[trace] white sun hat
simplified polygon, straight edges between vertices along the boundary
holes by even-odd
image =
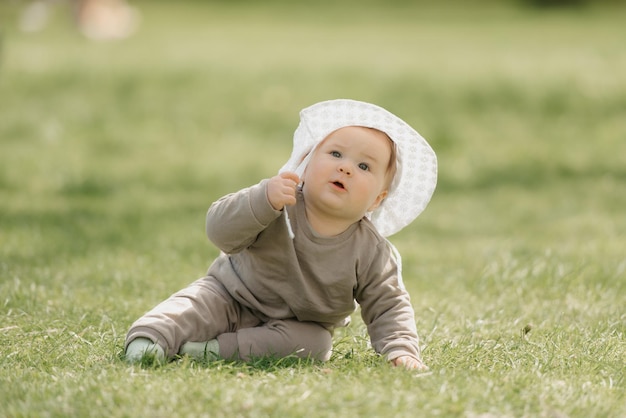
[[[314,148],[330,134],[338,129],[349,126],[359,126],[377,129],[387,134],[396,145],[397,165],[396,173],[387,196],[380,206],[368,216],[380,234],[385,237],[392,235],[411,223],[425,208],[430,200],[435,189],[437,180],[437,161],[435,153],[424,138],[403,120],[386,110],[374,104],[347,99],[337,99],[317,103],[300,111],[300,122],[294,134],[292,155],[279,172],[292,171],[302,175]]]

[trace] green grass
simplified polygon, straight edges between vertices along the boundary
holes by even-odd
[[[94,44],[78,37],[58,4],[52,24],[39,34],[23,34],[16,29],[17,1],[0,4],[3,19],[0,77],[0,417],[60,416],[299,416],[626,417],[626,255],[626,33],[622,28],[626,12],[616,6],[536,11],[494,3],[469,10],[398,1],[388,8],[367,1],[367,7],[336,6],[324,1],[318,7],[240,2],[142,2],[142,31],[125,42]],[[334,357],[327,363],[261,359],[251,364],[175,362],[159,368],[128,366],[120,358],[125,332],[137,316],[204,273],[217,251],[204,237],[204,213],[214,199],[272,175],[287,160],[300,109],[322,99],[347,97],[376,102],[403,117],[427,138],[440,158],[439,186],[430,205],[419,219],[392,239],[403,255],[405,281],[411,294],[429,373],[415,374],[389,367],[368,348],[366,331],[359,318],[336,336]]]

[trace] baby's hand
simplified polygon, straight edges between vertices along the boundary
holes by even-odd
[[[296,173],[290,172],[283,172],[276,176],[270,178],[267,188],[267,196],[272,207],[276,210],[282,210],[285,205],[294,205],[296,202],[296,188],[300,181],[299,177]]]
[[[391,361],[394,366],[402,366],[408,370],[425,371],[430,370],[422,361],[415,358],[411,356],[401,356]]]

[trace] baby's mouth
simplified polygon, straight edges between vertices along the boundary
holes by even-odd
[[[340,182],[339,181],[336,181],[332,183],[337,187],[341,189],[345,189],[344,185]]]

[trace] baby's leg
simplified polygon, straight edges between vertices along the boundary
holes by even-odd
[[[211,277],[204,277],[193,283],[188,287],[176,293],[147,313],[134,323],[128,333],[126,340],[125,349],[127,349],[130,343],[137,338],[146,338],[160,346],[163,350],[167,358],[171,358],[177,354],[182,344],[188,341],[208,341],[221,334],[231,332],[241,326],[250,327],[257,326],[261,322],[231,297],[221,283]]]
[[[312,322],[302,322],[295,320],[271,320],[261,326],[240,329],[236,332],[222,334],[218,336],[220,356],[227,359],[237,358],[246,361],[253,357],[272,356],[286,357],[293,354],[301,358],[310,358],[325,361],[330,358],[332,346],[332,337],[330,332],[319,324]]]

